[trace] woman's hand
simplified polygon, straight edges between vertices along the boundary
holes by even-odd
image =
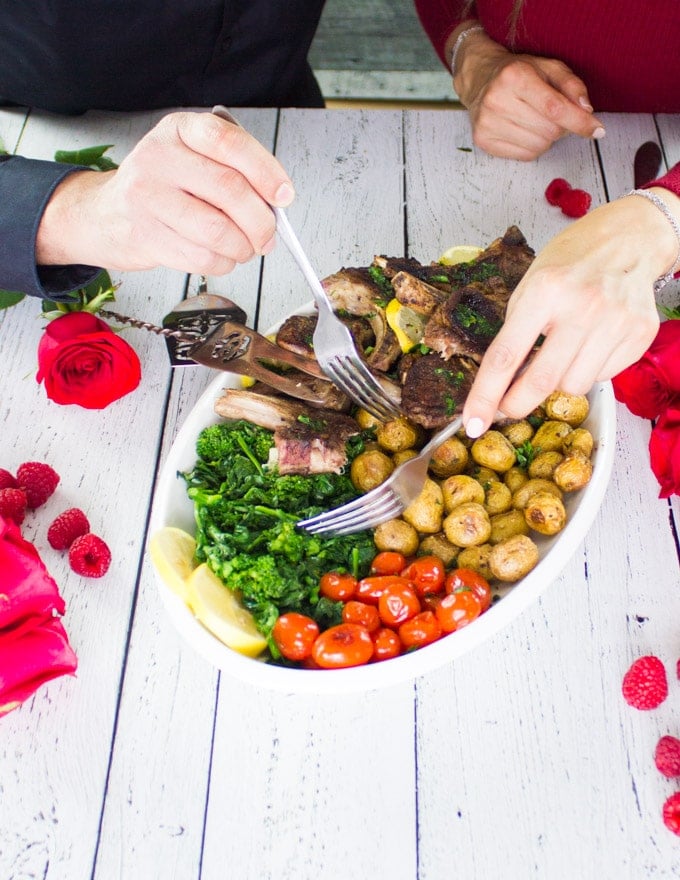
[[[73,172],[56,189],[42,218],[36,244],[37,263],[45,265],[81,263],[121,270],[137,270],[160,266],[202,274],[224,274],[256,254],[267,254],[274,246],[275,220],[269,205],[286,206],[294,197],[293,185],[278,161],[248,132],[209,113],[181,112],[168,115],[137,144],[115,172]]]
[[[532,160],[548,150],[554,142],[570,132],[588,138],[599,138],[605,134],[603,125],[593,114],[585,84],[562,61],[509,52],[481,31],[468,35],[457,53],[454,87],[461,101],[468,110],[472,122],[474,143],[492,155],[526,161]],[[452,34],[448,45],[451,49],[457,35],[471,24],[466,22]]]
[[[509,301],[505,323],[485,354],[464,409],[464,420],[469,436],[478,436],[489,427],[498,410],[511,418],[523,418],[557,388],[571,394],[586,394],[594,382],[607,380],[638,359],[648,347],[660,326],[653,293],[654,280],[669,270],[678,254],[678,241],[669,222],[658,208],[642,197],[628,196],[596,209],[561,232],[537,256]],[[655,188],[676,216],[680,217],[680,199],[665,189]],[[541,334],[545,338],[524,372],[512,381]]]

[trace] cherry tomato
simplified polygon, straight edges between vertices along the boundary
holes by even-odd
[[[431,593],[438,593],[443,589],[446,575],[444,563],[440,558],[431,555],[417,558],[402,571],[402,576],[407,578],[415,585],[417,594],[421,596]]]
[[[399,585],[408,586],[410,582],[405,578],[391,575],[381,576],[376,575],[367,577],[362,579],[358,582],[355,594],[353,598],[370,604],[377,605],[380,597],[388,586]]]
[[[283,656],[288,659],[298,661],[303,660],[311,655],[313,646],[319,634],[318,624],[311,618],[296,612],[288,612],[278,617],[273,627],[272,634],[275,643]]]
[[[373,652],[373,642],[367,628],[358,624],[344,623],[330,628],[321,633],[314,643],[312,650],[312,658],[321,667],[326,669],[351,667],[365,664],[371,659]]]
[[[402,643],[397,633],[392,629],[385,627],[379,629],[373,633],[374,651],[372,661],[383,661],[398,656],[402,650]]]
[[[486,611],[489,607],[491,603],[491,589],[487,580],[480,574],[471,569],[457,568],[452,571],[447,575],[445,583],[445,592],[450,593],[467,589],[472,591],[476,595],[480,602],[482,612]]]
[[[357,584],[357,579],[352,575],[348,573],[334,572],[327,572],[320,579],[320,591],[323,596],[335,601],[346,601],[354,595]]]
[[[342,619],[344,623],[351,623],[363,625],[371,633],[377,630],[381,624],[380,618],[377,607],[375,606],[353,600],[346,603],[342,610]]]
[[[395,551],[382,551],[376,555],[371,565],[370,573],[378,575],[399,575],[407,565],[405,555]]]
[[[399,625],[420,612],[421,608],[420,602],[414,588],[406,581],[404,585],[396,583],[388,586],[379,598],[378,607],[380,618],[384,625],[393,627]]]
[[[404,648],[409,649],[422,647],[439,639],[442,635],[442,629],[434,611],[427,610],[417,614],[402,624],[398,630],[399,637]]]
[[[435,611],[436,616],[443,631],[449,633],[461,628],[473,621],[481,612],[481,602],[471,590],[464,590],[459,592],[449,593],[442,598]]]

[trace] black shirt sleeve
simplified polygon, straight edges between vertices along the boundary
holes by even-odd
[[[58,184],[79,167],[16,156],[1,156],[0,163],[0,288],[56,301],[70,301],[72,292],[94,280],[101,269],[83,265],[61,266],[36,266],[35,244],[39,223],[49,198]]]

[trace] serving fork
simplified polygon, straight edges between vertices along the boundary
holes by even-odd
[[[353,338],[348,328],[335,314],[330,300],[297,237],[283,209],[271,205],[275,217],[277,231],[303,274],[312,292],[318,311],[318,318],[313,337],[313,347],[318,363],[327,377],[355,403],[381,421],[397,418],[402,414],[398,404],[391,399],[359,355]],[[225,106],[217,105],[212,109],[212,113],[236,125],[241,125]]]
[[[435,450],[456,433],[462,427],[462,416],[459,416],[435,434],[416,456],[399,465],[385,482],[351,502],[335,509],[298,522],[298,526],[312,533],[319,534],[329,532],[338,535],[347,535],[370,528],[397,517],[420,495],[425,483],[430,461]]]

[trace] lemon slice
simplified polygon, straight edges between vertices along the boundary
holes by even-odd
[[[176,527],[163,527],[151,537],[148,547],[151,560],[163,582],[174,592],[178,595],[191,607],[193,606],[187,586],[187,580],[196,566],[194,558],[196,543],[192,535]]]
[[[447,249],[439,258],[440,263],[446,265],[452,265],[460,263],[469,262],[477,257],[484,249],[480,247],[471,245],[457,245]]]
[[[427,318],[407,306],[402,305],[395,297],[388,304],[385,311],[386,319],[388,324],[395,334],[403,352],[407,352],[421,341]]]
[[[249,657],[256,657],[264,651],[267,645],[266,641],[256,628],[253,617],[240,603],[235,593],[222,583],[204,562],[196,568],[190,576],[187,585],[194,601],[194,612],[196,617],[210,632],[231,649]]]

